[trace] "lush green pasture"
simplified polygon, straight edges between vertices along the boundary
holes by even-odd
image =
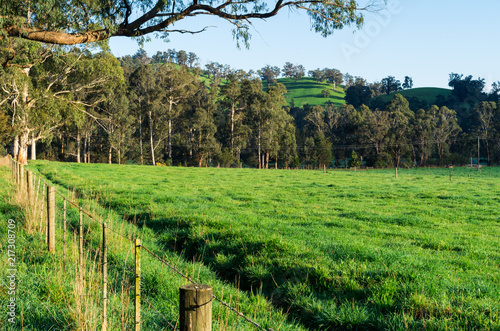
[[[286,100],[290,106],[293,98],[294,107],[301,107],[307,104],[312,106],[317,105],[323,105],[330,102],[338,106],[339,106],[345,103],[344,97],[346,96],[342,86],[337,85],[335,92],[332,84],[325,82],[318,82],[310,77],[303,77],[303,78],[296,80],[292,78],[282,78],[278,79],[278,83],[284,84],[287,90]],[[323,90],[327,90],[331,93],[329,97],[324,97],[322,93]],[[266,81],[263,81],[264,86],[266,86]]]
[[[99,197],[101,203],[156,234],[157,244],[181,254],[186,260],[201,259],[223,279],[236,284],[243,289],[262,292],[275,304],[286,308],[309,329],[361,329],[496,330],[500,328],[500,168],[484,168],[480,171],[465,168],[400,170],[398,180],[390,170],[357,171],[301,171],[94,165],[38,162],[33,165],[52,181]]]
[[[0,214],[2,221],[0,228],[0,302],[4,303],[0,316],[0,330],[100,330],[102,321],[101,311],[102,303],[100,263],[101,225],[84,217],[84,265],[81,283],[78,268],[78,240],[73,230],[78,227],[78,211],[68,205],[68,256],[64,258],[62,225],[63,201],[56,195],[56,251],[53,255],[46,250],[44,224],[40,223],[40,214],[33,216],[31,209],[25,209],[26,200],[10,182],[11,172],[0,166]],[[134,271],[133,245],[128,238],[140,238],[147,248],[176,266],[183,273],[198,281],[211,284],[217,297],[228,302],[238,310],[267,329],[293,331],[306,329],[290,319],[280,309],[274,308],[259,293],[245,293],[218,279],[215,273],[198,261],[185,261],[179,258],[175,252],[167,251],[152,240],[156,235],[153,231],[125,222],[111,210],[98,205],[92,200],[79,199],[78,202],[83,209],[92,213],[96,219],[108,224],[108,330],[130,330],[134,328],[134,308],[133,297]],[[142,330],[161,330],[178,330],[179,287],[189,282],[143,251],[141,261],[141,272]],[[250,324],[217,302],[213,300],[213,328],[218,331],[251,330]],[[10,218],[15,222],[15,294],[10,293],[11,275],[8,245]],[[12,324],[7,313],[7,304],[12,297],[16,298],[15,317]],[[57,191],[66,195],[66,190],[60,186],[56,186]],[[37,211],[42,209],[38,204]]]

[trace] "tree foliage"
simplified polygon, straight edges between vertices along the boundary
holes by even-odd
[[[307,12],[311,18],[312,28],[323,36],[328,36],[336,30],[350,25],[361,26],[363,22],[363,11],[372,9],[377,4],[371,4],[362,8],[353,0],[320,1],[316,0],[303,0],[266,2],[261,0],[248,2],[234,1],[196,1],[178,2],[171,0],[136,1],[126,0],[89,0],[85,1],[75,0],[61,1],[57,0],[30,2],[19,0],[2,2],[2,15],[0,19],[0,30],[2,37],[15,37],[48,43],[68,45],[101,41],[115,36],[140,37],[155,33],[166,39],[170,33],[198,33],[204,31],[207,27],[197,31],[186,29],[178,29],[173,26],[187,18],[210,15],[218,17],[234,24],[233,34],[238,43],[247,44],[250,37],[249,28],[252,20],[271,18],[287,8]]]

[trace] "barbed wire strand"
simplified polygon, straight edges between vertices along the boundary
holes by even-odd
[[[175,272],[193,284],[198,284],[193,279],[188,276],[184,274],[179,270],[167,261],[163,259],[156,254],[154,253],[145,246],[141,246],[141,248],[142,248],[146,251],[152,256],[162,263]]]

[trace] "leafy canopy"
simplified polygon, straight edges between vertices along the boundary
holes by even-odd
[[[206,27],[199,31],[174,29],[174,24],[187,18],[208,15],[216,16],[234,24],[233,34],[238,43],[242,40],[247,47],[250,36],[249,27],[254,19],[266,19],[276,15],[285,8],[307,12],[311,18],[312,29],[324,36],[328,36],[336,30],[351,25],[359,27],[363,24],[363,11],[377,10],[379,0],[372,0],[365,6],[360,6],[356,0],[281,0],[273,1],[253,0],[194,0],[188,1],[158,0],[35,0],[27,2],[23,0],[2,1],[0,21],[0,38],[16,37],[48,43],[69,45],[102,41],[114,36],[143,37],[151,33],[157,33],[160,37],[167,38],[170,33],[198,33],[204,31]]]

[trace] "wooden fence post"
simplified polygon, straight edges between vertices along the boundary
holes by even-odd
[[[15,171],[14,169],[15,173],[15,183],[18,184],[19,177],[18,176],[19,166],[17,162],[15,162],[14,165]]]
[[[103,235],[102,239],[103,241],[102,245],[103,257],[103,263],[102,267],[103,281],[102,279],[103,285],[102,292],[103,298],[102,327],[101,331],[107,331],[107,299],[108,301],[107,294],[107,284],[108,280],[107,265],[107,241],[106,237],[107,227],[106,223],[103,223]]]
[[[27,171],[27,177],[26,175],[27,181],[27,190],[28,202],[29,206],[34,206],[34,198],[33,179],[33,174],[31,171]]]
[[[15,182],[16,178],[15,174],[16,164],[14,159],[12,157],[11,159],[11,168],[12,178],[12,182]]]
[[[19,188],[21,192],[24,192],[24,187],[25,183],[24,176],[24,165],[20,164],[19,167]]]
[[[47,243],[49,252],[55,253],[55,186],[48,186],[47,189]]]
[[[79,210],[79,252],[80,280],[83,287],[83,212],[81,208]]]
[[[180,287],[180,331],[212,331],[212,300],[213,296],[212,291],[212,287],[208,285],[192,284]]]
[[[140,331],[141,327],[140,298],[140,283],[141,279],[140,258],[140,251],[141,243],[140,239],[136,239],[135,242],[135,331]]]
[[[67,219],[67,204],[66,199],[64,199],[63,204],[63,270],[66,271],[67,250],[67,223],[66,225]]]
[[[45,185],[42,185],[42,187],[41,192],[42,192],[40,212],[40,232],[42,231],[43,219],[44,204],[45,200]]]

